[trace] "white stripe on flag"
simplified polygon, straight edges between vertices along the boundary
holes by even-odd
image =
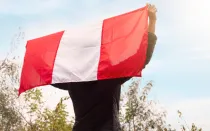
[[[102,28],[103,22],[100,22],[93,25],[86,25],[88,26],[67,30],[64,33],[59,46],[55,60],[53,74],[52,79],[52,83],[60,83],[69,82],[86,81],[97,80],[97,74],[99,59],[100,57],[101,39]]]

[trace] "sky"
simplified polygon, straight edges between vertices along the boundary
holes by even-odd
[[[71,25],[77,25],[99,20],[116,15],[142,7],[148,2],[155,4],[158,10],[157,15],[156,33],[158,40],[152,60],[143,72],[141,86],[144,86],[148,81],[153,80],[154,82],[154,86],[150,95],[150,98],[158,101],[168,110],[168,122],[178,128],[178,121],[177,110],[181,110],[186,121],[190,123],[194,122],[199,126],[203,127],[205,131],[210,131],[210,94],[209,96],[210,88],[210,37],[210,10],[208,7],[210,0],[135,0],[64,0],[0,0],[0,59],[3,59],[11,49],[11,43],[15,43],[19,47],[14,52],[14,54],[22,57],[24,54],[24,48],[27,40],[49,34],[50,33],[60,31]],[[46,87],[45,90],[54,90],[47,94],[46,93],[47,99],[51,100],[52,97],[57,100],[63,95],[68,95],[67,92],[57,90],[50,87]],[[51,106],[57,104],[50,101]],[[123,90],[127,90],[126,86]],[[73,111],[72,107],[69,108]]]

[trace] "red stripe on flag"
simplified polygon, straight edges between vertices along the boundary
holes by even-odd
[[[136,76],[140,76],[145,62],[146,57],[146,53],[148,41],[148,14],[147,7],[145,7],[122,15],[121,15],[104,20],[103,25],[101,43],[101,52],[99,64],[98,69],[98,80],[112,78],[116,78]]]
[[[51,84],[52,78],[52,74],[56,55],[60,42],[61,39],[63,35],[64,31],[56,33],[50,35],[35,39],[31,40],[27,42],[26,50],[23,67],[22,69],[21,78],[20,82],[19,95],[23,92],[27,90],[31,89],[37,86],[41,86]]]

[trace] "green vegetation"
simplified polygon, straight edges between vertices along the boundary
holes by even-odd
[[[70,97],[65,97],[61,98],[54,109],[50,109],[45,107],[45,103],[43,99],[43,95],[41,89],[35,89],[28,91],[22,95],[24,95],[23,99],[18,98],[17,94],[18,94],[17,90],[19,83],[19,72],[20,68],[19,65],[14,62],[5,59],[0,65],[0,104],[0,131],[71,131],[73,126],[73,119],[71,119],[64,103]],[[130,85],[129,89],[126,93],[122,95],[121,102],[121,107],[119,116],[123,131],[175,131],[165,120],[167,114],[165,110],[157,111],[158,105],[154,100],[148,100],[148,95],[153,86],[151,81],[143,88],[141,88],[141,93],[138,92],[139,88],[138,81],[133,80],[132,84]],[[180,125],[180,130],[185,131],[202,131],[202,129],[197,128],[194,124],[190,127],[186,124],[184,125]],[[178,110],[178,117],[182,118],[182,113]]]

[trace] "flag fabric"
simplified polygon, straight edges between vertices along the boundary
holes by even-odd
[[[27,41],[26,49],[20,82],[19,94],[35,87],[58,83],[91,81],[116,78],[137,76],[141,76],[141,72],[143,68],[146,57],[146,53],[148,41],[148,15],[147,6],[142,8],[113,17],[105,19],[100,22],[90,26],[85,26],[77,27],[62,31],[38,38]]]

